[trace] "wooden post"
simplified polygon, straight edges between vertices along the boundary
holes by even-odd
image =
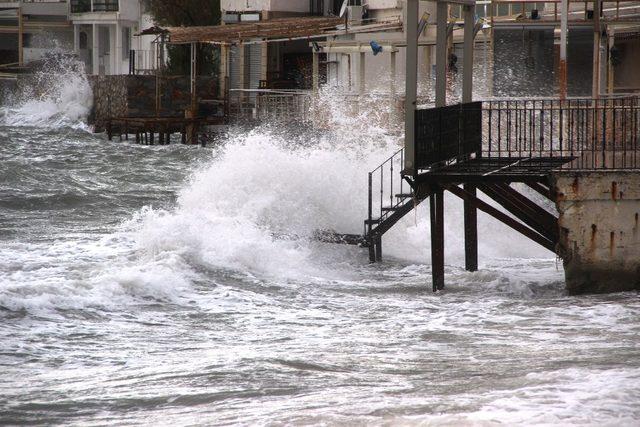
[[[407,0],[406,24],[405,28],[407,40],[406,54],[405,105],[405,156],[404,169],[406,173],[412,175],[416,172],[415,167],[415,115],[417,96],[417,82],[418,26],[419,0]]]
[[[24,38],[23,33],[24,29],[22,9],[21,4],[18,8],[18,50],[19,66],[24,66]]]
[[[197,78],[197,54],[196,43],[191,43],[190,48],[190,86],[191,104],[191,108],[194,112],[197,108],[196,80]]]
[[[237,49],[238,54],[239,82],[239,87],[240,91],[239,95],[240,109],[241,114],[244,100],[245,93],[242,91],[245,87],[245,44],[240,43]]]
[[[441,0],[437,2],[437,18],[436,41],[436,96],[435,107],[441,107],[446,105],[446,82],[447,60],[447,36],[448,4]]]
[[[225,44],[220,46],[220,53],[219,76],[219,85],[220,91],[219,96],[223,96],[226,92],[226,78],[228,74],[227,72],[229,52],[229,46]]]
[[[444,194],[441,187],[434,194],[430,196],[430,209],[431,231],[431,248],[432,270],[432,279],[433,291],[435,292],[444,288],[444,211],[443,206]]]

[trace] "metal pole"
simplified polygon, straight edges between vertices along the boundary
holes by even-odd
[[[475,10],[475,6],[468,5],[464,5],[464,40],[463,55],[464,59],[463,66],[463,80],[462,103],[472,102],[473,82],[474,43]]]
[[[405,29],[407,38],[406,55],[406,76],[405,83],[406,87],[405,106],[405,157],[404,168],[406,173],[412,175],[416,172],[414,163],[415,149],[415,115],[417,95],[417,79],[418,29],[418,0],[407,0],[406,4],[407,8]]]
[[[567,95],[567,64],[566,60],[567,50],[568,13],[568,0],[562,0],[561,5],[561,21],[560,44],[559,76],[560,99],[566,99]]]
[[[446,81],[447,59],[447,31],[448,9],[448,4],[444,1],[437,1],[437,19],[436,42],[436,107],[441,107],[446,105]]]

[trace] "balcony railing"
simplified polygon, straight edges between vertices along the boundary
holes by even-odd
[[[119,0],[70,0],[71,13],[102,12],[115,12],[119,11]]]

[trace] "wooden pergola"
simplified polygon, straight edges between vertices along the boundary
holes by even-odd
[[[139,35],[156,35],[162,38],[162,43],[191,45],[191,65],[190,69],[192,104],[195,109],[196,56],[197,52],[196,43],[202,43],[219,45],[221,49],[221,60],[220,87],[225,88],[228,72],[227,65],[230,46],[236,45],[241,49],[240,58],[244,57],[243,52],[245,44],[256,43],[256,39],[262,43],[306,39],[321,38],[336,34],[337,27],[345,22],[339,17],[295,17],[293,18],[281,18],[264,21],[248,22],[213,26],[169,27],[164,28],[155,26],[142,31]]]
[[[168,44],[208,43],[224,45],[229,44],[241,44],[245,41],[256,39],[281,39],[286,40],[290,39],[322,37],[344,22],[340,17],[296,17],[294,18],[282,18],[265,21],[249,22],[211,26],[175,27],[153,27],[142,31],[140,35],[164,35]]]

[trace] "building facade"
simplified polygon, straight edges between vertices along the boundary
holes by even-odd
[[[152,20],[144,11],[141,0],[31,0],[9,1],[0,0],[0,64],[18,64],[23,65],[43,58],[46,53],[56,49],[75,52],[84,63],[87,73],[95,75],[110,75],[125,74],[129,73],[130,51],[135,50],[141,57],[140,61],[151,63],[154,56],[152,38],[135,36],[141,29],[152,25]]]

